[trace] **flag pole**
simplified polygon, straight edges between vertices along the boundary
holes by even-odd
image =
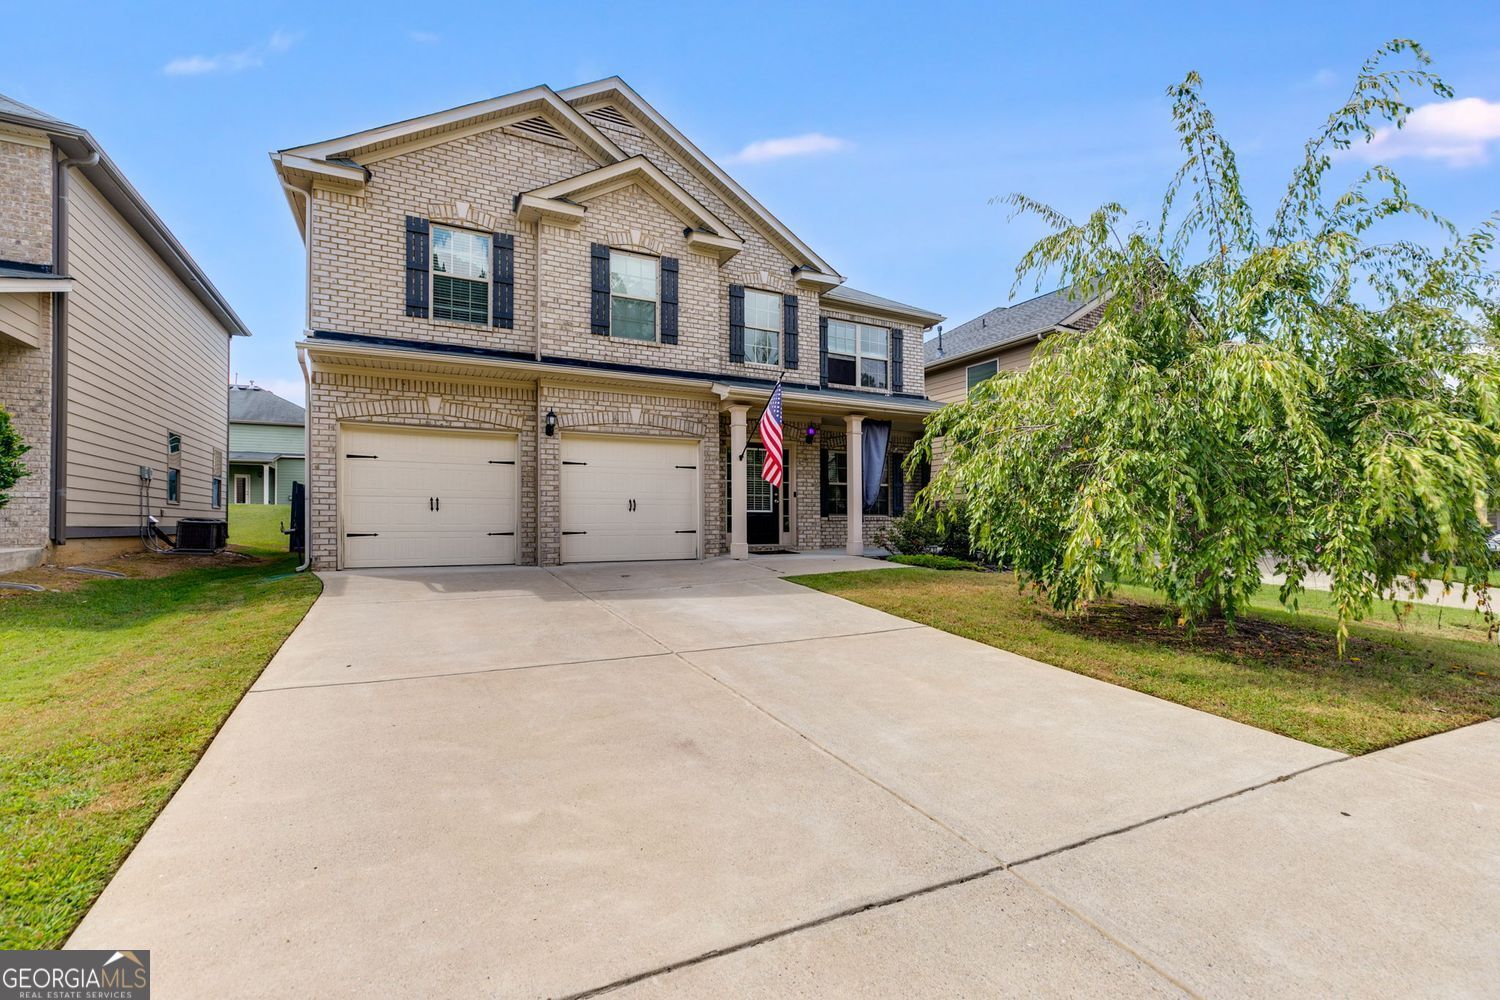
[[[774,397],[776,389],[781,386],[785,373],[784,369],[779,375],[765,406],[763,406],[761,414],[755,422],[755,426],[758,427],[772,398]],[[750,437],[747,426],[746,443],[740,454],[737,458],[737,461],[742,461],[748,449]]]

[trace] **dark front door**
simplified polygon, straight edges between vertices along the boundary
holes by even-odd
[[[784,471],[782,488],[777,490],[760,476],[765,454],[764,448],[758,445],[750,445],[746,452],[747,502],[747,543],[751,545],[771,545],[780,544],[782,513],[785,509],[788,477]],[[783,470],[787,456],[783,450]]]

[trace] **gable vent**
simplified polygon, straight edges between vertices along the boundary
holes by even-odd
[[[514,128],[520,131],[552,139],[565,140],[565,135],[544,117],[538,116],[514,124]]]
[[[628,119],[617,109],[610,105],[606,105],[586,111],[586,116],[592,119],[597,123],[624,129],[634,129],[633,123]]]

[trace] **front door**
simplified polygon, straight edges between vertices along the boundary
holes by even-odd
[[[786,472],[786,453],[783,449],[783,482],[780,491],[760,477],[765,455],[764,447],[750,444],[746,452],[747,502],[747,543],[751,545],[774,545],[780,543],[782,515],[786,508],[787,486],[789,476]]]

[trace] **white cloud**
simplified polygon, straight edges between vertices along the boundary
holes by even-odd
[[[743,163],[761,163],[788,158],[836,152],[848,148],[849,144],[846,140],[814,132],[797,136],[767,139],[752,142],[730,158],[730,162]]]
[[[1369,160],[1391,160],[1407,157],[1441,160],[1451,167],[1467,167],[1488,163],[1491,146],[1500,142],[1500,102],[1489,102],[1480,98],[1465,98],[1459,100],[1427,104],[1414,109],[1402,130],[1389,127],[1379,128],[1370,142],[1352,149],[1355,154]]]
[[[298,36],[276,30],[265,43],[253,45],[237,51],[208,56],[194,55],[175,58],[166,63],[162,70],[167,76],[187,76],[214,73],[234,73],[261,66],[269,55],[287,51],[297,42]]]
[[[1318,70],[1308,81],[1311,86],[1319,88],[1323,88],[1330,87],[1339,82],[1339,76],[1334,70],[1325,67]]]
[[[441,40],[441,36],[435,32],[419,30],[408,30],[406,33],[409,39],[415,43],[427,45],[436,43]]]

